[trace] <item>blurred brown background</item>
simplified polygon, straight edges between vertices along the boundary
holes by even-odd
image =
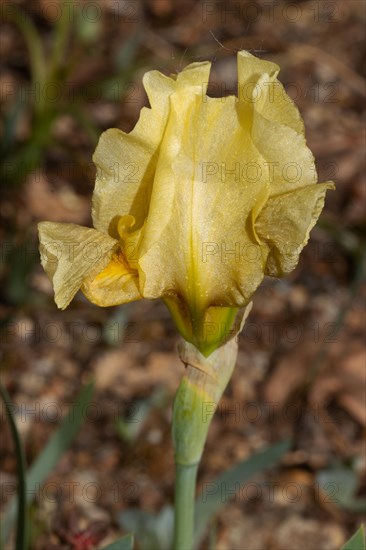
[[[231,465],[272,442],[291,437],[294,449],[285,455],[279,467],[254,478],[221,512],[216,527],[216,548],[246,550],[338,549],[359,524],[365,501],[363,438],[365,427],[365,390],[363,244],[365,194],[363,117],[364,113],[365,5],[364,0],[246,1],[103,0],[66,2],[46,0],[1,2],[1,68],[0,87],[2,112],[1,243],[1,378],[18,408],[17,421],[26,450],[28,465],[38,456],[85,382],[95,377],[95,415],[87,419],[69,451],[64,454],[32,507],[32,549],[91,549],[114,539],[124,532],[118,519],[121,512],[138,507],[155,514],[173,501],[174,470],[170,438],[171,403],[183,370],[175,352],[178,335],[162,302],[145,302],[101,310],[79,295],[64,313],[54,306],[52,288],[39,263],[36,223],[45,220],[91,224],[90,211],[95,172],[91,158],[101,131],[112,126],[131,131],[146,100],[141,78],[145,71],[156,68],[167,74],[181,70],[188,62],[212,60],[210,95],[218,96],[236,91],[236,52],[242,48],[281,65],[280,78],[304,117],[309,145],[316,158],[320,181],[334,179],[337,191],[328,193],[325,209],[296,270],[285,280],[266,280],[254,297],[254,307],[240,340],[239,362],[210,432],[199,476],[200,487]],[[17,480],[11,437],[2,414],[1,475],[4,483]],[[91,533],[88,544],[77,546],[79,533]],[[69,485],[75,488],[71,499]]]

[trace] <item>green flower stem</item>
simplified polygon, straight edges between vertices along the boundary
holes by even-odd
[[[194,550],[194,516],[196,475],[212,418],[223,393],[231,377],[236,362],[238,349],[236,336],[240,331],[251,308],[251,303],[242,314],[240,328],[227,340],[207,357],[201,354],[199,350],[189,342],[183,341],[179,348],[179,355],[186,368],[185,373],[179,387],[175,398],[173,410],[172,435],[175,454],[176,474],[175,515],[175,527],[174,550]]]
[[[196,474],[202,454],[210,423],[222,394],[231,376],[237,358],[237,345],[235,341],[231,340],[206,358],[191,344],[187,342],[183,342],[179,350],[180,356],[186,367],[186,371],[177,392],[173,409],[173,418],[172,431],[175,454],[176,472],[175,517],[175,527],[174,550],[194,550],[194,517]]]
[[[175,497],[175,518],[176,516],[174,539],[174,550],[193,550],[194,544],[193,536],[194,530],[194,508],[196,480],[198,464],[187,465],[183,465],[176,463],[176,470]]]

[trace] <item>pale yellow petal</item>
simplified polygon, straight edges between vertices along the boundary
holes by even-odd
[[[144,136],[140,136],[140,131],[127,134],[117,129],[110,129],[102,134],[93,157],[97,170],[96,182],[92,200],[93,204],[92,214],[94,228],[109,233],[112,237],[117,238],[117,231],[116,224],[121,216],[130,214],[134,216],[138,224],[142,224],[148,213],[149,204],[157,156],[157,151],[164,127],[164,119],[158,120],[156,116],[152,116],[152,112],[147,109],[141,112],[139,128],[145,127]]]
[[[255,221],[255,229],[259,240],[268,245],[269,253],[266,268],[266,274],[277,277],[289,272],[297,265],[300,252],[308,241],[310,232],[317,221],[324,205],[326,191],[335,187],[332,183],[328,183],[305,186],[294,191],[274,196],[268,200]]]
[[[250,230],[250,213],[265,191],[268,181],[263,160],[240,123],[234,97],[227,97],[223,103],[220,99],[203,98],[199,92],[194,96],[178,92],[171,96],[171,107],[168,124],[160,150],[149,214],[141,247],[141,256],[139,261],[142,293],[145,297],[176,296],[191,306],[191,316],[195,317],[198,325],[202,320],[201,315],[207,307],[245,305],[261,280],[266,258],[261,257],[262,247],[256,245],[254,235]],[[256,262],[248,261],[246,257],[251,246],[259,248],[259,258]]]
[[[105,307],[109,306],[113,306],[137,300],[142,298],[139,289],[139,284],[137,271],[129,266],[121,250],[115,253],[107,266],[99,273],[94,277],[89,277],[85,279],[81,288],[88,300],[97,305]]]
[[[303,135],[284,125],[266,119],[261,114],[256,112],[254,116],[251,132],[251,137],[258,151],[265,160],[266,164],[266,171],[270,187],[270,194],[274,194],[282,193],[296,189],[317,182],[317,173],[313,154],[307,146]]]
[[[55,301],[58,307],[62,309],[67,307],[87,276],[94,276],[108,264],[114,251],[118,248],[119,243],[110,237],[96,230],[72,224],[43,222],[38,225],[40,245],[41,263],[53,284],[55,295]]]
[[[96,182],[93,197],[93,224],[96,229],[109,233],[112,237],[117,238],[116,229],[116,221],[119,217],[130,214],[136,219],[136,228],[141,227],[148,213],[151,193],[159,150],[160,143],[165,129],[169,110],[169,98],[176,88],[189,88],[191,92],[202,92],[207,84],[210,64],[206,62],[191,64],[177,76],[176,81],[156,71],[147,72],[144,77],[144,83],[152,109],[142,108],[139,120],[134,129],[129,134],[117,129],[110,129],[102,134],[93,157],[97,170]]]
[[[238,96],[240,97],[242,91],[240,87],[246,84],[255,84],[264,73],[273,78],[277,77],[280,69],[278,65],[269,61],[260,59],[249,52],[244,50],[238,52],[237,56],[238,72],[238,81],[239,87]],[[244,97],[247,97],[245,93]]]
[[[275,77],[268,77],[265,73],[258,81],[258,90],[259,97],[257,109],[264,117],[268,119],[286,126],[292,129],[297,133],[304,135],[304,123],[297,107],[286,91],[282,83]]]
[[[169,107],[169,96],[175,91],[176,83],[173,79],[155,70],[144,73],[143,80],[143,84],[147,94],[152,110],[157,110],[163,112]]]
[[[306,144],[302,119],[297,108],[287,95],[282,85],[277,79],[279,68],[276,64],[258,59],[247,52],[238,52],[238,87],[239,102],[237,106],[241,123],[248,133],[261,156],[265,159],[268,178],[270,185],[270,194],[276,194],[286,192],[305,185],[317,182],[317,174],[313,156]]]
[[[170,95],[180,88],[184,88],[189,93],[206,93],[211,66],[210,62],[205,61],[192,63],[188,65],[181,71],[169,77],[155,70],[145,73],[143,80],[144,87],[147,93],[152,109],[161,109],[165,110],[169,105],[169,99]]]
[[[185,89],[187,94],[192,92],[201,94],[202,99],[206,93],[209,80],[210,71],[211,67],[211,63],[207,61],[203,62],[197,62],[187,65],[182,71],[178,73],[176,80],[177,84],[177,88]]]
[[[269,120],[276,122],[291,128],[298,133],[304,134],[304,126],[299,111],[277,78],[280,69],[277,64],[264,60],[258,58],[246,51],[240,51],[237,56],[238,70],[238,97],[245,113],[253,114],[253,110],[260,113],[264,117]]]
[[[107,232],[117,239],[117,231],[116,224],[121,216],[128,215],[133,215],[136,220],[136,228],[141,227],[147,215],[158,154],[158,150],[166,124],[169,106],[169,96],[175,85],[174,81],[156,71],[145,74],[144,81],[152,107],[142,109],[139,120],[134,128],[129,134],[117,129],[110,129],[102,134],[93,157],[97,170],[95,187],[93,195],[93,224],[98,230]]]

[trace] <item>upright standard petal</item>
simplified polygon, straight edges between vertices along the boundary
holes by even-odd
[[[157,71],[152,71],[145,74],[143,82],[152,108],[142,108],[139,120],[134,129],[128,134],[118,129],[110,129],[102,134],[93,157],[94,162],[97,167],[97,175],[93,198],[93,224],[95,228],[117,238],[116,224],[119,217],[126,215],[133,215],[136,221],[136,228],[141,227],[147,217],[157,161],[159,154],[159,148],[166,126],[169,110],[169,97],[176,89],[193,90],[197,93],[205,94],[208,82],[210,62],[192,64],[178,74],[176,80],[163,75]]]
[[[266,173],[270,187],[270,195],[287,192],[317,182],[317,173],[314,158],[311,151],[306,145],[306,141],[303,135],[280,123],[266,119],[259,112],[255,112],[251,132],[251,138],[260,155],[265,159]]]
[[[258,59],[247,52],[238,52],[238,93],[239,101],[237,107],[240,121],[243,127],[247,131],[259,153],[265,160],[266,172],[270,186],[270,195],[293,190],[299,187],[317,182],[317,176],[314,158],[305,141],[303,124],[299,111],[277,79],[279,68],[276,64]]]
[[[103,270],[110,261],[114,251],[119,247],[118,241],[98,231],[74,224],[43,222],[38,225],[40,244],[41,263],[53,284],[55,295],[55,302],[59,308],[65,309],[82,285],[86,277],[93,277]]]
[[[269,253],[265,269],[266,274],[271,276],[280,277],[294,269],[298,262],[301,251],[308,241],[310,232],[317,221],[324,205],[325,196],[327,189],[334,189],[334,185],[330,182],[320,184],[310,185],[285,193],[273,196],[267,202],[259,214],[255,222],[255,230],[261,242],[265,242],[269,248]]]
[[[121,216],[132,215],[136,220],[137,227],[141,227],[147,215],[158,154],[158,150],[164,131],[168,114],[169,96],[176,86],[175,81],[155,71],[146,74],[144,80],[152,108],[143,108],[136,126],[129,134],[117,129],[110,129],[102,134],[94,154],[93,159],[97,169],[96,181],[93,196],[93,224],[95,228],[117,238],[117,232],[116,223]]]
[[[246,51],[240,51],[237,56],[238,72],[238,96],[240,104],[250,106],[249,112],[253,113],[253,110],[260,113],[267,119],[284,125],[292,129],[296,132],[302,134],[304,133],[304,125],[300,114],[296,106],[286,92],[282,84],[277,78],[280,69],[277,64],[264,60],[258,58]]]
[[[192,318],[194,332],[202,328],[208,308],[215,306],[244,306],[262,279],[266,259],[261,256],[262,250],[248,228],[251,210],[266,192],[267,182],[264,161],[238,120],[235,97],[227,97],[224,101],[185,91],[172,94],[169,118],[160,151],[147,223],[141,247],[141,256],[139,261],[142,293],[147,298],[166,297],[171,301],[175,299],[188,307],[187,317]],[[253,254],[253,249],[258,261],[247,261],[246,256]]]

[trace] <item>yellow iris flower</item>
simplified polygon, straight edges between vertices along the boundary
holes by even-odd
[[[64,310],[80,288],[91,302],[101,306],[112,306],[144,298],[163,298],[184,338],[206,355],[219,346],[231,326],[237,314],[248,302],[265,275],[280,277],[294,268],[323,207],[326,190],[334,186],[330,183],[318,184],[313,155],[306,146],[303,123],[298,111],[277,79],[279,67],[271,62],[261,60],[242,50],[238,55],[238,97],[210,98],[206,94],[210,70],[210,62],[193,63],[177,75],[168,77],[157,71],[147,72],[142,79],[152,108],[143,108],[134,130],[128,134],[112,128],[102,134],[93,158],[97,168],[92,211],[94,230],[73,224],[43,222],[39,224],[41,263],[53,283],[57,305]]]

